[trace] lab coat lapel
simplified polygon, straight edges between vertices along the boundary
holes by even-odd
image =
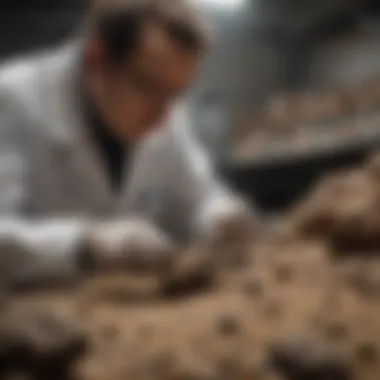
[[[58,130],[66,132],[63,137],[61,133],[60,143],[67,152],[68,165],[74,173],[77,188],[81,187],[80,191],[85,192],[86,202],[94,205],[97,211],[102,214],[113,213],[117,204],[117,195],[113,191],[106,175],[105,169],[98,153],[89,135],[88,130],[80,104],[78,96],[78,80],[80,64],[80,42],[77,42],[68,47],[60,70],[58,70],[56,95],[57,94],[59,98],[56,103],[57,122],[59,120]]]

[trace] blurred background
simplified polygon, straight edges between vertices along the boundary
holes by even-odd
[[[307,192],[321,174],[334,169],[357,164],[380,145],[380,51],[377,46],[380,39],[380,2],[372,0],[194,0],[203,11],[214,33],[214,47],[204,61],[197,80],[189,94],[189,101],[194,123],[194,131],[205,145],[223,175],[264,210],[276,212],[287,208]],[[87,5],[85,0],[2,0],[0,16],[3,31],[0,37],[0,59],[45,48],[63,42],[75,33]]]

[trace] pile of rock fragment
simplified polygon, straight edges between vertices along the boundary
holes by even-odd
[[[246,253],[226,249],[217,256],[208,256],[194,248],[180,256],[172,272],[164,278],[151,276],[115,275],[89,279],[75,289],[35,292],[31,294],[4,294],[0,316],[0,378],[50,379],[117,380],[121,379],[206,380],[229,379],[233,380],[266,379],[313,380],[378,379],[380,374],[380,259],[380,161],[377,155],[361,168],[330,175],[319,183],[306,199],[266,231],[261,240]]]

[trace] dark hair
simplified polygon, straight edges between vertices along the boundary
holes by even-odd
[[[183,48],[198,51],[202,51],[208,46],[208,33],[197,10],[185,0],[97,0],[90,11],[86,27],[86,31],[101,38],[106,48],[108,56],[111,62],[116,63],[121,63],[129,54],[133,53],[136,46],[141,28],[148,22],[155,22],[162,26],[170,34],[171,38]]]

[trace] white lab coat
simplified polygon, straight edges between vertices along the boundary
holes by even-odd
[[[191,138],[183,105],[176,105],[167,121],[137,146],[121,193],[115,193],[110,186],[102,163],[88,138],[76,97],[78,84],[76,76],[81,43],[76,41],[55,50],[6,63],[0,70],[0,236],[9,237],[10,233],[25,244],[34,247],[34,261],[53,272],[71,273],[76,270],[74,256],[75,248],[84,232],[87,221],[92,218],[127,218],[135,214],[143,214],[153,219],[159,226],[179,239],[187,238],[207,224],[208,216],[215,209],[212,205],[234,201],[234,196],[215,177],[204,154]]]

